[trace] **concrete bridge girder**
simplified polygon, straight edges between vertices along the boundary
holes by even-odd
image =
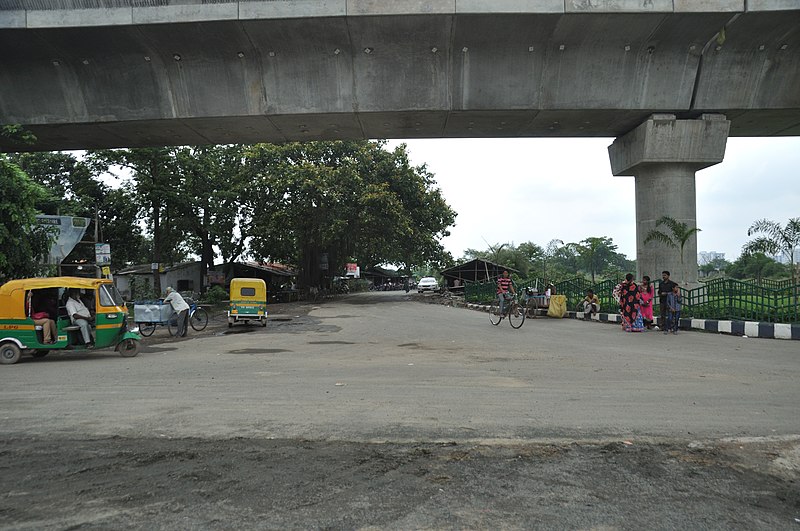
[[[48,27],[1,29],[9,11],[0,11],[0,83],[12,89],[0,91],[0,123],[23,123],[41,138],[40,149],[346,138],[617,136],[631,130],[654,112],[670,112],[690,118],[707,111],[724,112],[732,121],[731,135],[800,134],[800,6],[786,11],[734,12],[742,1],[701,2],[710,12],[677,11],[672,2],[651,2],[649,13],[640,2],[550,2],[535,13],[507,13],[528,2],[492,2],[498,11],[487,12],[486,2],[308,2],[276,0],[268,2],[236,2],[238,18],[232,18],[229,3],[201,5],[218,19],[168,24],[176,12],[191,21],[194,7],[172,2],[158,8],[138,7],[138,20],[162,23],[91,25],[60,27],[52,19]],[[316,12],[292,18],[244,18],[266,8],[285,16],[313,6]],[[728,29],[719,51],[712,40],[727,23]],[[107,0],[110,6],[126,4],[123,0]],[[60,0],[59,4],[84,4],[76,0]],[[631,12],[612,11],[612,4]],[[380,14],[390,11],[421,14]]]

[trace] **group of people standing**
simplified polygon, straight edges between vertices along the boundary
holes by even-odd
[[[643,276],[641,286],[635,282],[633,275],[629,273],[623,282],[614,288],[614,296],[619,302],[623,330],[627,332],[640,332],[646,329],[652,329],[654,320],[653,307],[656,292],[649,276]],[[663,271],[661,281],[658,287],[658,295],[660,314],[660,320],[665,334],[670,332],[677,334],[682,304],[682,298],[678,284],[671,280],[669,271]]]

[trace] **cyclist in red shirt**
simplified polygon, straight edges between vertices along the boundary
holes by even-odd
[[[507,270],[504,270],[502,276],[497,279],[497,294],[499,302],[501,318],[505,316],[505,311],[504,306],[506,300],[510,300],[512,295],[516,295],[516,291],[512,281]]]

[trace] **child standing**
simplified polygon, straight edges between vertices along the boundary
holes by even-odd
[[[672,292],[668,293],[667,298],[667,326],[663,333],[668,334],[671,329],[673,334],[677,334],[682,306],[682,297],[679,286],[677,284],[673,286]]]

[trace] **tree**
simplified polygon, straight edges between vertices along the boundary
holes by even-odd
[[[696,233],[702,230],[696,227],[690,227],[686,224],[668,216],[663,216],[656,221],[656,227],[663,225],[669,229],[670,235],[654,229],[648,232],[644,240],[645,245],[652,241],[660,242],[670,247],[679,249],[680,253],[681,264],[684,264],[684,249],[686,244]]]
[[[795,251],[800,245],[800,218],[791,218],[784,227],[774,221],[763,219],[755,221],[748,230],[748,236],[761,233],[761,235],[745,244],[742,250],[743,254],[750,254],[758,252],[771,254],[786,253],[790,259],[790,265],[792,285],[796,285]]]
[[[617,255],[616,251],[617,247],[610,238],[604,237],[589,237],[576,244],[572,244],[578,255],[581,265],[590,273],[592,283],[595,283],[596,273],[606,270],[610,266],[614,264]]]
[[[707,277],[717,275],[723,272],[727,271],[731,264],[723,258],[719,257],[709,260],[699,266],[699,270]]]
[[[465,259],[481,259],[504,266],[512,268],[519,272],[520,278],[527,278],[532,266],[530,255],[531,250],[530,246],[535,244],[527,243],[517,247],[512,243],[494,244],[490,244],[485,252],[473,249],[467,249],[464,254]]]
[[[243,149],[239,145],[218,146],[183,147],[176,151],[176,170],[180,175],[183,185],[182,199],[177,202],[182,211],[178,224],[187,237],[187,245],[189,250],[200,256],[200,292],[205,291],[203,280],[209,267],[214,266],[215,248],[220,249],[225,263],[232,262],[244,252],[247,235],[242,232],[242,227],[247,223],[248,210],[241,208],[245,191],[242,177]]]
[[[771,278],[785,275],[786,271],[786,267],[770,257],[760,252],[752,252],[750,253],[742,253],[738,259],[728,267],[727,272],[732,278],[739,279],[746,279],[755,278],[759,285],[764,278]]]
[[[556,259],[565,245],[563,241],[559,239],[551,239],[545,249],[542,258],[542,276],[544,279],[555,278],[555,276],[549,271],[548,267],[552,268]]]
[[[5,156],[0,156],[0,189],[4,191],[0,197],[0,210],[3,214],[0,229],[0,283],[10,279],[35,276],[46,273],[47,268],[45,261],[55,237],[46,226],[37,225],[36,215],[41,213],[33,206],[48,199],[48,191],[34,182],[15,164]]]
[[[136,149],[102,150],[88,153],[91,163],[104,167],[117,166],[131,171],[133,181],[129,189],[134,203],[147,221],[152,240],[150,263],[172,263],[185,259],[187,251],[185,238],[178,226],[184,208],[178,203],[184,199],[182,192],[183,185],[176,167],[175,150],[171,148],[142,148]],[[153,279],[154,291],[161,293],[160,276],[158,271],[154,271]]]
[[[147,243],[138,224],[138,210],[129,187],[124,187],[113,189],[102,182],[98,176],[108,169],[91,161],[79,160],[74,154],[57,152],[33,152],[12,155],[12,159],[35,181],[51,193],[36,206],[45,214],[87,217],[97,222],[99,241],[111,244],[113,263],[119,267],[146,260],[149,253],[145,251]],[[83,254],[92,261],[94,249],[83,248]],[[80,253],[81,249],[74,251]]]
[[[449,257],[439,242],[456,215],[444,201],[439,190],[433,188],[433,178],[422,168],[410,168],[403,145],[389,153],[383,149],[383,143],[360,141],[258,144],[246,150],[244,171],[247,183],[247,208],[253,213],[246,229],[254,255],[298,264],[302,270],[301,283],[306,286],[319,286],[324,276],[323,264],[330,271],[340,270],[348,260],[354,260],[366,268],[382,263],[404,264],[406,269],[434,261],[446,261]]]

